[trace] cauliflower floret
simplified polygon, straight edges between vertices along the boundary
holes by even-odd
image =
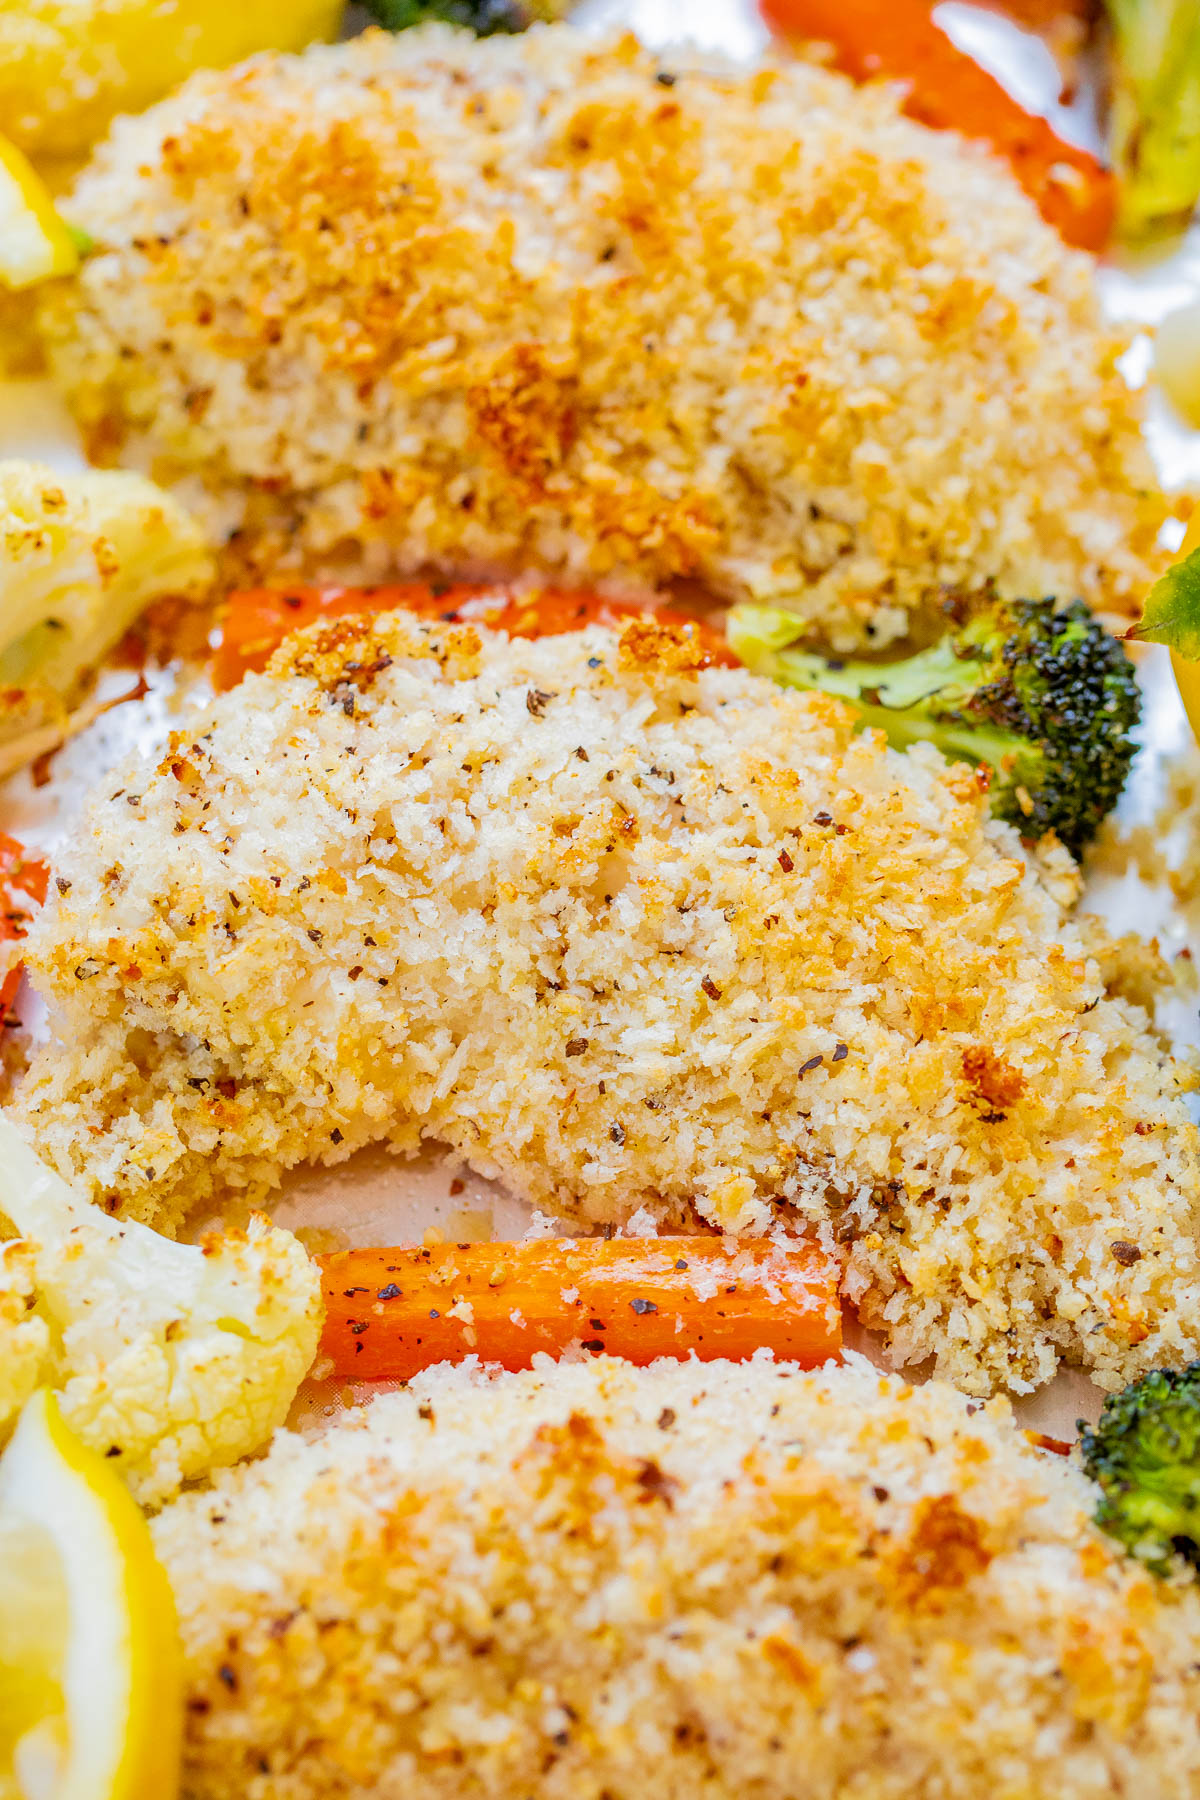
[[[196,597],[210,585],[215,570],[202,530],[179,503],[142,476],[128,471],[90,471],[60,476],[46,466],[24,460],[0,461],[0,686],[3,690],[1,773],[21,760],[14,736],[35,755],[63,731],[68,706],[79,680],[119,639],[150,601],[165,594]]]
[[[142,1504],[159,1505],[183,1483],[261,1447],[281,1423],[315,1352],[321,1322],[320,1275],[297,1240],[259,1216],[247,1229],[213,1235],[197,1246],[171,1242],[143,1225],[115,1221],[78,1195],[43,1164],[9,1121],[0,1115],[0,1206],[26,1242],[6,1247],[0,1269],[0,1428],[39,1381],[54,1385],[64,1417],[84,1442],[114,1459]]]

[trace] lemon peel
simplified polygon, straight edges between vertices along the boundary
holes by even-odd
[[[20,148],[0,135],[0,280],[11,289],[24,289],[56,276],[70,275],[79,265],[79,252],[74,235],[56,211],[47,188]]]
[[[50,1391],[40,1388],[26,1404],[0,1463],[0,1789],[31,1800],[48,1793],[56,1800],[172,1800],[178,1791],[182,1719],[182,1668],[173,1595],[142,1515],[121,1480],[68,1429]]]

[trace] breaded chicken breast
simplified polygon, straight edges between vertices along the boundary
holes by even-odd
[[[75,281],[59,286],[44,317],[54,368],[98,458],[148,462],[161,477],[200,476],[240,569],[320,568],[361,578],[399,571],[545,572],[570,580],[656,588],[694,580],[723,598],[772,597],[844,640],[894,635],[910,609],[995,583],[1004,595],[1080,594],[1098,605],[1134,610],[1157,563],[1153,539],[1166,512],[1096,299],[1091,258],[1066,249],[998,161],[900,117],[893,97],[805,65],[751,72],[668,69],[628,38],[602,43],[561,26],[482,41],[435,26],[200,75],[142,118],[121,121],[63,207],[99,244]]]
[[[132,760],[109,780],[59,864],[56,896],[27,938],[27,960],[51,1007],[53,1037],[35,1063],[19,1103],[45,1154],[116,1208],[172,1228],[190,1207],[243,1188],[257,1200],[290,1164],[338,1160],[372,1140],[406,1151],[435,1138],[533,1203],[594,1226],[648,1207],[662,1222],[756,1232],[796,1212],[845,1247],[847,1292],[900,1358],[929,1357],[970,1389],[1044,1381],[1064,1353],[1111,1386],[1156,1363],[1200,1355],[1197,1144],[1176,1070],[1135,1005],[1109,994],[1084,941],[1006,826],[989,820],[978,774],[924,746],[898,754],[831,697],[785,691],[740,669],[709,668],[692,634],[645,621],[536,642],[394,614],[311,628],[174,738],[158,766]]]
[[[443,1365],[310,1440],[282,1433],[269,1455],[174,1503],[152,1526],[180,1606],[188,1698],[184,1789],[190,1800],[448,1800],[448,1796],[596,1800],[1108,1800],[1117,1795],[1194,1800],[1200,1758],[1200,1595],[1192,1584],[1160,1584],[1089,1522],[1096,1494],[1076,1467],[1030,1447],[1002,1400],[979,1410],[941,1382],[914,1391],[860,1363],[807,1375],[774,1363],[629,1366],[604,1360],[493,1378]]]

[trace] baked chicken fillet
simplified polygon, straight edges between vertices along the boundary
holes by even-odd
[[[691,1800],[1107,1800],[1120,1793],[1193,1800],[1200,1757],[1200,1596],[1190,1582],[1160,1582],[1089,1521],[1096,1493],[1076,1467],[1030,1446],[1002,1400],[979,1409],[938,1381],[914,1391],[860,1363],[807,1376],[773,1363],[628,1366],[604,1360],[495,1379],[443,1366],[310,1440],[282,1433],[269,1455],[168,1506],[152,1526],[180,1606],[188,1695],[184,1791],[194,1800],[439,1800],[467,1794],[483,1800]]]
[[[846,1292],[901,1359],[928,1358],[971,1390],[1044,1382],[1064,1354],[1113,1387],[1152,1365],[1200,1355],[1197,1143],[1175,1067],[1139,1007],[1109,989],[1079,927],[1063,918],[1076,868],[1061,848],[1031,863],[1010,826],[989,819],[983,780],[924,744],[898,753],[830,696],[784,690],[741,669],[712,668],[693,634],[645,620],[534,642],[396,613],[311,628],[173,739],[158,764],[134,759],[109,777],[59,861],[56,889],[25,946],[53,1028],[18,1098],[43,1154],[114,1209],[171,1229],[198,1203],[261,1198],[289,1165],[341,1159],[373,1140],[406,1152],[435,1139],[536,1205],[594,1227],[646,1207],[662,1224],[756,1232],[797,1215],[843,1248]]]
[[[207,487],[213,528],[230,535],[235,568],[313,568],[359,580],[398,572],[521,573],[656,587],[697,580],[718,596],[785,603],[842,642],[893,637],[909,614],[955,593],[1080,595],[1099,607],[1135,611],[1160,559],[1153,540],[1167,510],[1139,432],[1138,405],[1113,363],[1122,346],[1101,323],[1091,257],[1066,249],[1003,167],[980,150],[901,118],[893,96],[803,64],[751,72],[667,67],[629,38],[604,42],[558,26],[479,41],[438,26],[200,74],[141,118],[121,120],[62,207],[97,243],[76,280],[58,286],[43,315],[53,366],[95,455]]]

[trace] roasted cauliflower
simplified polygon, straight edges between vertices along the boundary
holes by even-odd
[[[145,1226],[112,1220],[45,1167],[9,1120],[0,1115],[0,1206],[22,1237],[0,1248],[0,1432],[39,1383],[54,1386],[65,1420],[84,1442],[112,1458],[143,1505],[161,1504],[183,1483],[259,1448],[283,1420],[315,1353],[321,1316],[319,1274],[296,1239],[256,1217],[245,1233],[231,1229],[193,1246],[169,1241]]]
[[[42,464],[10,459],[0,465],[0,775],[51,745],[70,730],[70,709],[82,677],[117,642],[149,602],[165,594],[198,597],[212,581],[213,567],[202,531],[182,506],[137,473],[94,470],[61,476]]]

